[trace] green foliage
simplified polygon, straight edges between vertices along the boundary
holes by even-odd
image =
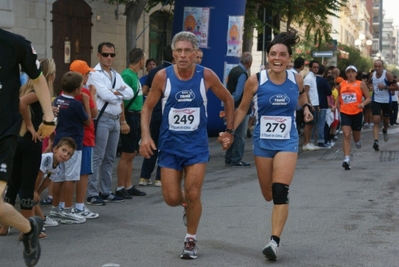
[[[356,66],[359,72],[364,71],[364,72],[368,72],[372,69],[373,65],[373,60],[370,58],[363,57],[358,49],[350,46],[340,44],[338,47],[339,50],[344,51],[349,53],[349,57],[347,59],[345,58],[340,58],[340,54],[338,54],[338,66],[337,66],[341,71],[345,69],[347,66],[352,65]]]
[[[397,75],[395,76],[399,77],[399,70],[397,65],[392,64],[388,64],[386,67],[386,69],[390,72],[391,72],[392,75]]]

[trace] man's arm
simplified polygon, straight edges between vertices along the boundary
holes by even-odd
[[[397,83],[394,79],[392,74],[390,72],[386,72],[386,75],[388,82],[391,84],[386,86],[386,89],[390,90],[395,91],[399,90],[398,84]]]
[[[51,97],[47,83],[47,82],[42,74],[37,78],[33,80],[32,80],[35,91],[41,105],[43,113],[43,120],[47,122],[52,122],[54,119],[54,115],[51,102]],[[39,136],[43,137],[47,137],[51,135],[54,131],[55,129],[55,125],[46,125],[42,123],[42,125],[41,123],[37,132]]]
[[[110,87],[109,89],[105,83],[104,84],[103,77],[100,75],[105,75],[99,71],[95,71],[97,72],[92,72],[87,82],[87,86],[94,85],[96,88],[97,92],[97,96],[101,98],[103,101],[108,102],[112,104],[120,104],[121,97],[119,97],[112,92]]]

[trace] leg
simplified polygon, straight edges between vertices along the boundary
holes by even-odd
[[[352,132],[351,126],[350,126],[344,125],[346,126],[342,126],[343,135],[344,137],[343,144],[343,148],[344,156],[350,156],[350,146],[351,138],[350,140],[351,134],[351,130]],[[360,136],[360,131],[359,133],[359,138]]]
[[[129,188],[132,184],[133,163],[134,158],[136,154],[137,153],[132,153],[122,152],[119,162],[117,167],[118,187],[122,187]]]
[[[380,128],[379,128],[381,117],[380,115],[373,115],[372,117],[374,125],[373,128],[373,134],[374,140],[377,140],[378,141],[379,132]]]
[[[110,129],[103,160],[99,170],[100,179],[99,184],[99,188],[100,192],[104,194],[108,194],[112,193],[112,172],[115,159],[116,155],[116,150],[118,145],[120,133],[120,125],[118,120],[112,120],[110,123],[111,128]]]
[[[187,214],[186,212],[187,219],[187,233],[189,234],[196,235],[202,211],[201,195],[202,187],[203,182],[205,173],[206,165],[205,163],[199,163],[185,167],[184,195],[187,205]]]
[[[162,167],[161,170],[161,176],[165,178],[162,181],[162,189],[163,197],[165,201],[166,204],[173,207],[174,206],[178,206],[182,204],[183,204],[184,200],[182,193],[181,187],[182,177],[183,172],[181,171],[169,168]]]

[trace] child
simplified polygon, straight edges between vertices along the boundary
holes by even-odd
[[[82,153],[81,169],[80,174],[80,180],[76,184],[76,194],[75,213],[84,217],[87,219],[94,219],[99,217],[98,213],[91,212],[84,204],[87,188],[89,175],[93,173],[93,148],[95,144],[94,124],[95,123],[91,122],[90,126],[84,126],[84,133]],[[86,62],[82,60],[74,60],[70,66],[70,70],[82,74],[84,78],[83,83],[82,93],[87,94],[89,97],[90,114],[92,118],[97,117],[98,113],[97,107],[95,99],[96,95],[96,89],[93,84],[89,85],[86,89],[86,83],[89,77],[90,72],[95,70],[88,66]],[[75,99],[81,101],[82,97],[82,94],[75,97]]]
[[[52,180],[58,176],[64,176],[65,172],[65,167],[64,162],[69,160],[72,156],[76,149],[76,143],[72,138],[66,137],[60,140],[57,145],[53,148],[53,152],[44,153],[41,160],[40,169],[37,176],[34,195],[34,202],[38,203],[40,200],[40,194],[45,190]],[[44,222],[44,226],[57,226],[58,224],[46,216],[44,216],[39,205],[34,206],[35,215],[41,216]]]
[[[69,161],[65,162],[65,174],[62,176],[57,176],[53,180],[53,205],[49,216],[62,223],[73,224],[85,223],[86,218],[80,215],[76,214],[72,208],[73,196],[75,185],[80,178],[84,125],[89,126],[92,122],[90,114],[89,99],[88,95],[82,93],[82,102],[73,98],[81,94],[81,89],[83,85],[83,77],[80,73],[70,71],[63,75],[61,82],[63,93],[54,100],[55,106],[59,107],[58,119],[58,123],[56,127],[56,134],[54,140],[55,146],[64,137],[71,137],[75,142],[77,146],[75,152]]]

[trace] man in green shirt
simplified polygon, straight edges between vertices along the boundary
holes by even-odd
[[[134,94],[132,99],[123,101],[122,106],[122,112],[120,117],[121,129],[120,139],[121,143],[121,155],[117,169],[118,183],[115,195],[131,200],[133,195],[140,196],[146,195],[146,193],[139,190],[132,185],[133,159],[137,154],[139,147],[139,141],[141,137],[140,119],[140,115],[143,104],[143,99],[142,88],[138,76],[138,72],[144,68],[145,60],[145,56],[141,48],[133,48],[129,54],[129,67],[122,72],[121,75],[125,83],[133,89]]]

